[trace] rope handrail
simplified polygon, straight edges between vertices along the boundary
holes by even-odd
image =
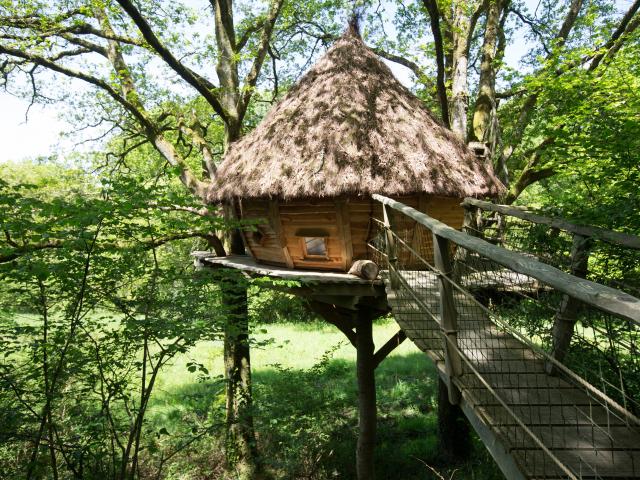
[[[466,207],[471,206],[479,208],[486,211],[490,211],[514,217],[537,224],[542,224],[554,228],[582,236],[604,241],[614,245],[618,245],[636,250],[640,250],[640,236],[610,230],[588,225],[580,225],[561,218],[555,218],[544,216],[526,209],[508,205],[497,204],[468,197],[463,200],[461,205]]]
[[[587,280],[576,277],[549,265],[540,262],[520,253],[504,249],[479,238],[470,236],[400,202],[378,194],[372,194],[374,199],[389,207],[402,213],[430,230],[434,233],[453,242],[462,247],[480,254],[505,267],[543,282],[557,290],[585,303],[632,321],[640,326],[640,299],[615,289]]]

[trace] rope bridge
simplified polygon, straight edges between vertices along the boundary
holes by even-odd
[[[492,230],[479,228],[478,211],[495,213],[485,205],[475,205],[465,221],[465,232],[460,232],[397,201],[378,195],[373,198],[383,204],[384,221],[373,220],[369,244],[372,259],[382,266],[388,301],[399,324],[411,340],[433,359],[447,385],[450,403],[459,404],[508,479],[579,479],[640,478],[640,404],[640,375],[638,353],[640,330],[640,300],[623,291],[587,280],[585,254],[571,240],[564,250],[556,247],[556,255],[569,250],[569,262],[555,264],[524,242],[522,218],[510,223],[518,226],[512,234],[503,218],[490,223]]]

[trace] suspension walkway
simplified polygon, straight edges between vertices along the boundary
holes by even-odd
[[[637,416],[638,406],[634,399],[640,389],[640,373],[638,369],[640,300],[621,291],[580,278],[575,271],[564,272],[526,254],[519,253],[453,229],[424,214],[391,199],[376,195],[375,199],[383,204],[385,222],[378,222],[369,245],[375,260],[381,265],[389,306],[406,335],[434,361],[442,378],[448,386],[450,402],[459,405],[508,479],[603,479],[640,478],[640,421]],[[537,320],[540,328],[533,331],[530,324]]]

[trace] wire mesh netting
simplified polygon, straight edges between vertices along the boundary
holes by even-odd
[[[545,224],[537,223],[520,218],[478,208],[471,208],[473,221],[465,223],[465,231],[471,235],[477,236],[502,247],[532,256],[541,261],[568,273],[572,273],[572,249],[575,235],[568,231]],[[640,296],[640,250],[593,237],[588,239],[588,266],[586,273],[586,278],[627,292],[635,296]]]
[[[386,207],[390,221],[387,225],[373,218],[369,245],[372,259],[381,266],[394,316],[411,339],[435,361],[441,371],[453,375],[453,382],[476,413],[500,440],[524,473],[531,478],[640,478],[640,429],[639,412],[638,325],[633,321],[585,304],[533,277],[512,270],[481,254],[450,242],[434,258],[434,237],[432,231],[422,224],[402,218],[402,214]],[[527,257],[550,254],[547,263],[560,262],[572,241],[559,232],[556,241],[565,242],[562,248],[531,248]],[[507,238],[511,235],[503,223],[500,234]],[[442,263],[442,256],[451,258],[450,264]]]

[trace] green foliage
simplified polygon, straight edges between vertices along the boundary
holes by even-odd
[[[208,272],[194,272],[187,262],[189,248],[170,245],[178,231],[195,226],[173,215],[160,215],[158,206],[177,199],[158,184],[149,189],[123,178],[91,178],[50,166],[34,184],[19,183],[24,171],[5,176],[0,191],[0,228],[4,233],[0,249],[0,273],[3,279],[0,303],[5,314],[0,319],[1,356],[0,361],[0,438],[4,447],[0,456],[0,470],[5,478],[38,477],[53,474],[66,478],[72,475],[84,478],[127,478],[137,476],[144,461],[153,457],[156,440],[146,432],[146,413],[158,374],[175,356],[184,354],[200,340],[219,338],[224,311],[218,308],[218,296]],[[189,373],[194,367],[202,379],[217,382],[200,363],[195,363],[185,369]],[[196,436],[208,426],[196,421],[187,436]],[[46,182],[47,176],[60,174],[57,182]],[[212,218],[210,225],[218,226],[222,223]]]
[[[304,301],[299,297],[264,288],[257,288],[255,287],[250,290],[249,311],[251,321],[257,324],[279,323],[291,321],[298,322],[312,322],[318,318],[305,306]]]

